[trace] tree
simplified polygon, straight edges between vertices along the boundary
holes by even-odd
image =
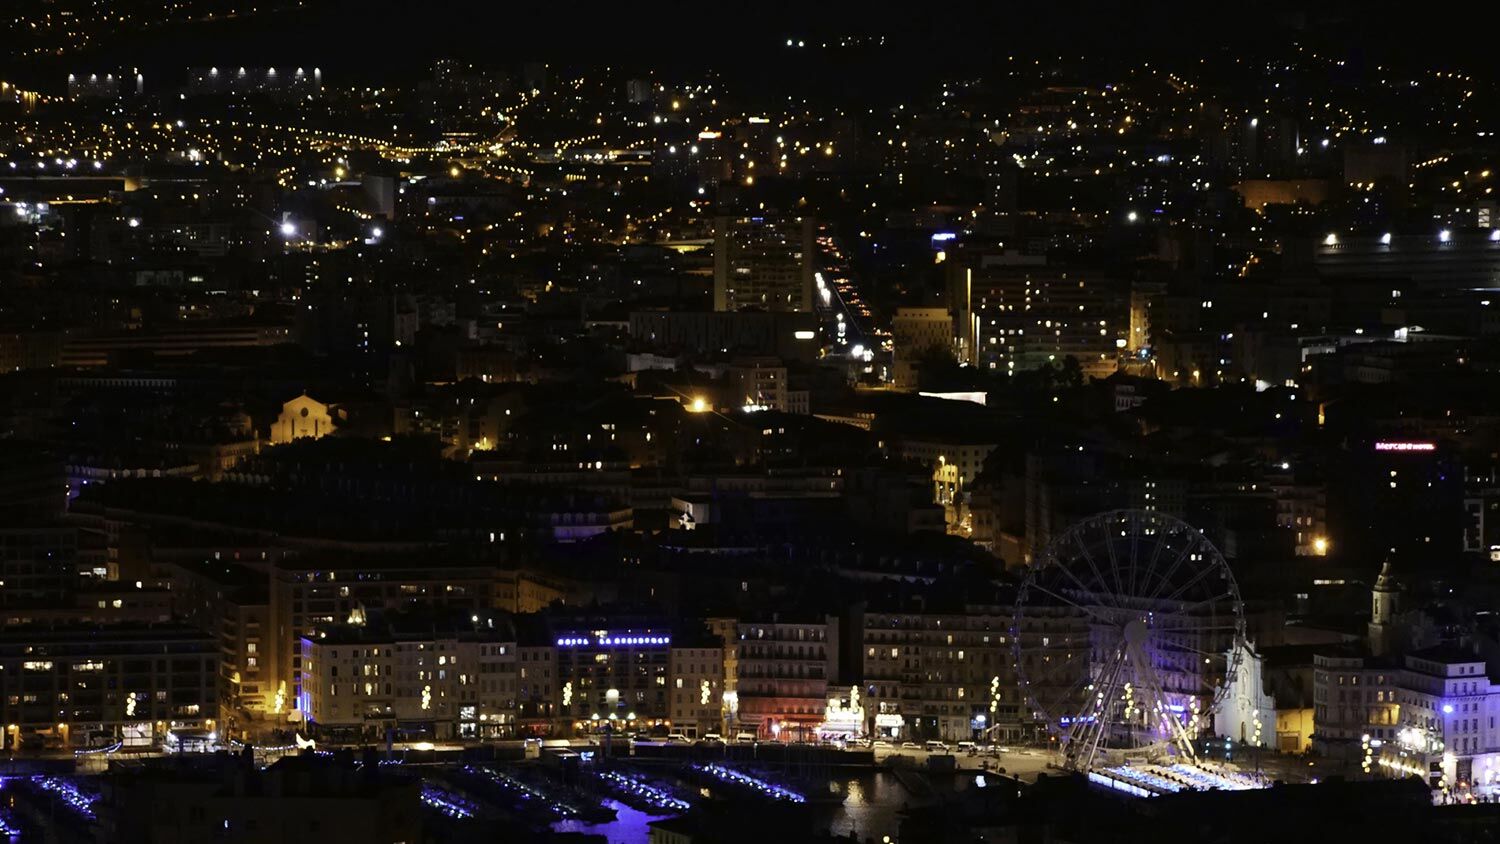
[[[1081,387],[1084,383],[1085,378],[1079,361],[1073,355],[1067,355],[1058,366],[1057,382],[1061,387],[1072,388]]]

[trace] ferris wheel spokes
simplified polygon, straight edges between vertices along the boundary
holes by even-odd
[[[1231,600],[1237,597],[1231,590],[1223,593],[1205,598],[1183,606],[1175,608],[1162,614],[1167,616],[1190,615],[1195,610],[1202,607],[1211,607],[1220,601]]]
[[[1095,594],[1104,597],[1108,595],[1108,584],[1089,551],[1081,542],[1075,538],[1079,552],[1087,563],[1099,586],[1099,590],[1092,590]],[[1069,568],[1063,566],[1062,571],[1077,580]],[[1121,593],[1116,591],[1117,596]],[[1054,556],[1054,563],[1057,561]]]
[[[1165,602],[1170,602],[1176,599],[1204,578],[1211,574],[1216,572],[1216,566],[1207,566],[1203,568],[1187,582],[1178,587],[1171,595],[1164,598],[1159,598],[1161,588],[1147,599],[1149,600],[1161,600]]]
[[[1189,756],[1195,759],[1196,755],[1193,750],[1191,740],[1180,721],[1176,718],[1162,686],[1161,679],[1148,659],[1140,659],[1144,666],[1143,673],[1155,697],[1155,714],[1168,728],[1169,737],[1177,741],[1182,750]],[[1141,653],[1138,658],[1145,656]]]
[[[1114,619],[1102,613],[1099,609],[1087,607],[1061,594],[1038,583],[1034,583],[1028,588],[1034,588],[1075,608],[1087,614],[1100,621],[1107,623],[1114,623]]]
[[[1179,553],[1171,566],[1161,577],[1157,583],[1158,589],[1171,581],[1172,576],[1182,564],[1192,553],[1197,543],[1195,538],[1190,538],[1184,547]],[[1151,588],[1150,575],[1154,573],[1154,559],[1152,566],[1147,570],[1143,588]],[[1165,542],[1157,548],[1165,547]],[[1160,591],[1151,593],[1155,596]]]
[[[1183,757],[1193,757],[1192,740],[1226,695],[1227,679],[1235,675],[1244,631],[1243,605],[1227,563],[1202,534],[1169,515],[1157,512],[1118,511],[1083,520],[1055,538],[1027,571],[1017,594],[1013,632],[1017,674],[1030,714],[1059,741],[1066,765],[1088,771],[1104,754],[1154,752],[1156,748],[1179,747]]]
[[[1084,741],[1069,748],[1075,751],[1068,755],[1075,761],[1079,751],[1073,747],[1080,747],[1086,750],[1085,765],[1089,764],[1096,753],[1100,741],[1109,727],[1115,702],[1115,695],[1118,691],[1120,675],[1126,662],[1126,656],[1124,648],[1117,649],[1115,658],[1108,668],[1107,677],[1101,675],[1102,683],[1095,683],[1090,689],[1099,688],[1091,699],[1092,714],[1085,718],[1085,727],[1082,733]]]

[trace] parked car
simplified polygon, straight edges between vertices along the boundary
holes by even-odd
[[[937,740],[930,740],[925,742],[924,749],[931,753],[944,753],[948,752],[949,748],[943,741]]]
[[[892,742],[877,739],[873,741],[871,745],[872,749],[888,750],[893,748]]]
[[[900,749],[905,750],[917,751],[922,749],[921,746],[914,742],[908,741],[900,743]]]
[[[671,733],[666,738],[666,742],[673,744],[691,744],[692,740],[684,734],[678,733]]]
[[[707,733],[700,740],[701,743],[714,744],[723,744],[723,739],[721,735],[717,733]]]
[[[745,732],[739,732],[735,735],[734,742],[742,744],[752,744],[757,741],[757,737],[755,733]]]
[[[975,742],[971,741],[961,741],[957,743],[957,751],[972,754],[977,753],[979,748]]]

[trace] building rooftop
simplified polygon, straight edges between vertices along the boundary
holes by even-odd
[[[81,644],[108,646],[135,643],[197,642],[207,646],[216,645],[217,641],[213,635],[193,626],[173,622],[165,623],[122,622],[107,623],[64,620],[54,622],[29,624],[8,627],[4,637],[0,637],[0,652],[45,654],[45,647],[56,645]]]
[[[1417,659],[1441,663],[1449,665],[1460,664],[1481,663],[1485,661],[1484,657],[1476,654],[1473,650],[1449,644],[1438,645],[1406,653],[1408,659]]]

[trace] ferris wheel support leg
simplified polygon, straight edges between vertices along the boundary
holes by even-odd
[[[1092,702],[1094,711],[1093,730],[1089,735],[1090,739],[1084,746],[1086,752],[1080,770],[1087,772],[1091,769],[1100,743],[1105,735],[1115,703],[1115,695],[1120,687],[1119,682],[1128,657],[1126,651],[1122,648],[1111,667],[1109,677]]]
[[[1058,703],[1072,700],[1074,695],[1086,685],[1094,689],[1109,671],[1107,664],[1096,676],[1091,673],[1084,673],[1076,680],[1057,698]],[[1081,733],[1084,724],[1089,723],[1081,719],[1073,721],[1064,735],[1059,748],[1059,752],[1065,760],[1071,758],[1070,748]],[[1033,696],[1031,700],[1032,705],[1039,711],[1044,710],[1048,713],[1047,717],[1051,717],[1050,713],[1062,707],[1056,706],[1050,708],[1042,706]],[[1085,708],[1094,700],[1090,696],[1085,704]],[[1046,728],[1050,731],[1051,725]]]
[[[1097,717],[1090,721],[1090,715],[1095,709],[1096,696],[1090,696],[1084,705],[1070,723],[1063,740],[1063,745],[1060,749],[1066,766],[1076,770],[1080,749],[1086,745],[1087,740],[1097,721]],[[1106,672],[1101,671],[1097,677],[1087,673],[1081,680],[1089,680],[1091,689],[1096,689],[1103,680]],[[1080,683],[1074,683],[1059,701],[1067,701]],[[1046,717],[1052,717],[1049,712]]]
[[[1187,758],[1196,764],[1197,758],[1191,740],[1182,724],[1171,713],[1165,691],[1160,678],[1144,651],[1137,646],[1131,649],[1131,658],[1135,665],[1138,673],[1155,699],[1155,706],[1151,716],[1161,719],[1169,724],[1169,732],[1176,741]]]

